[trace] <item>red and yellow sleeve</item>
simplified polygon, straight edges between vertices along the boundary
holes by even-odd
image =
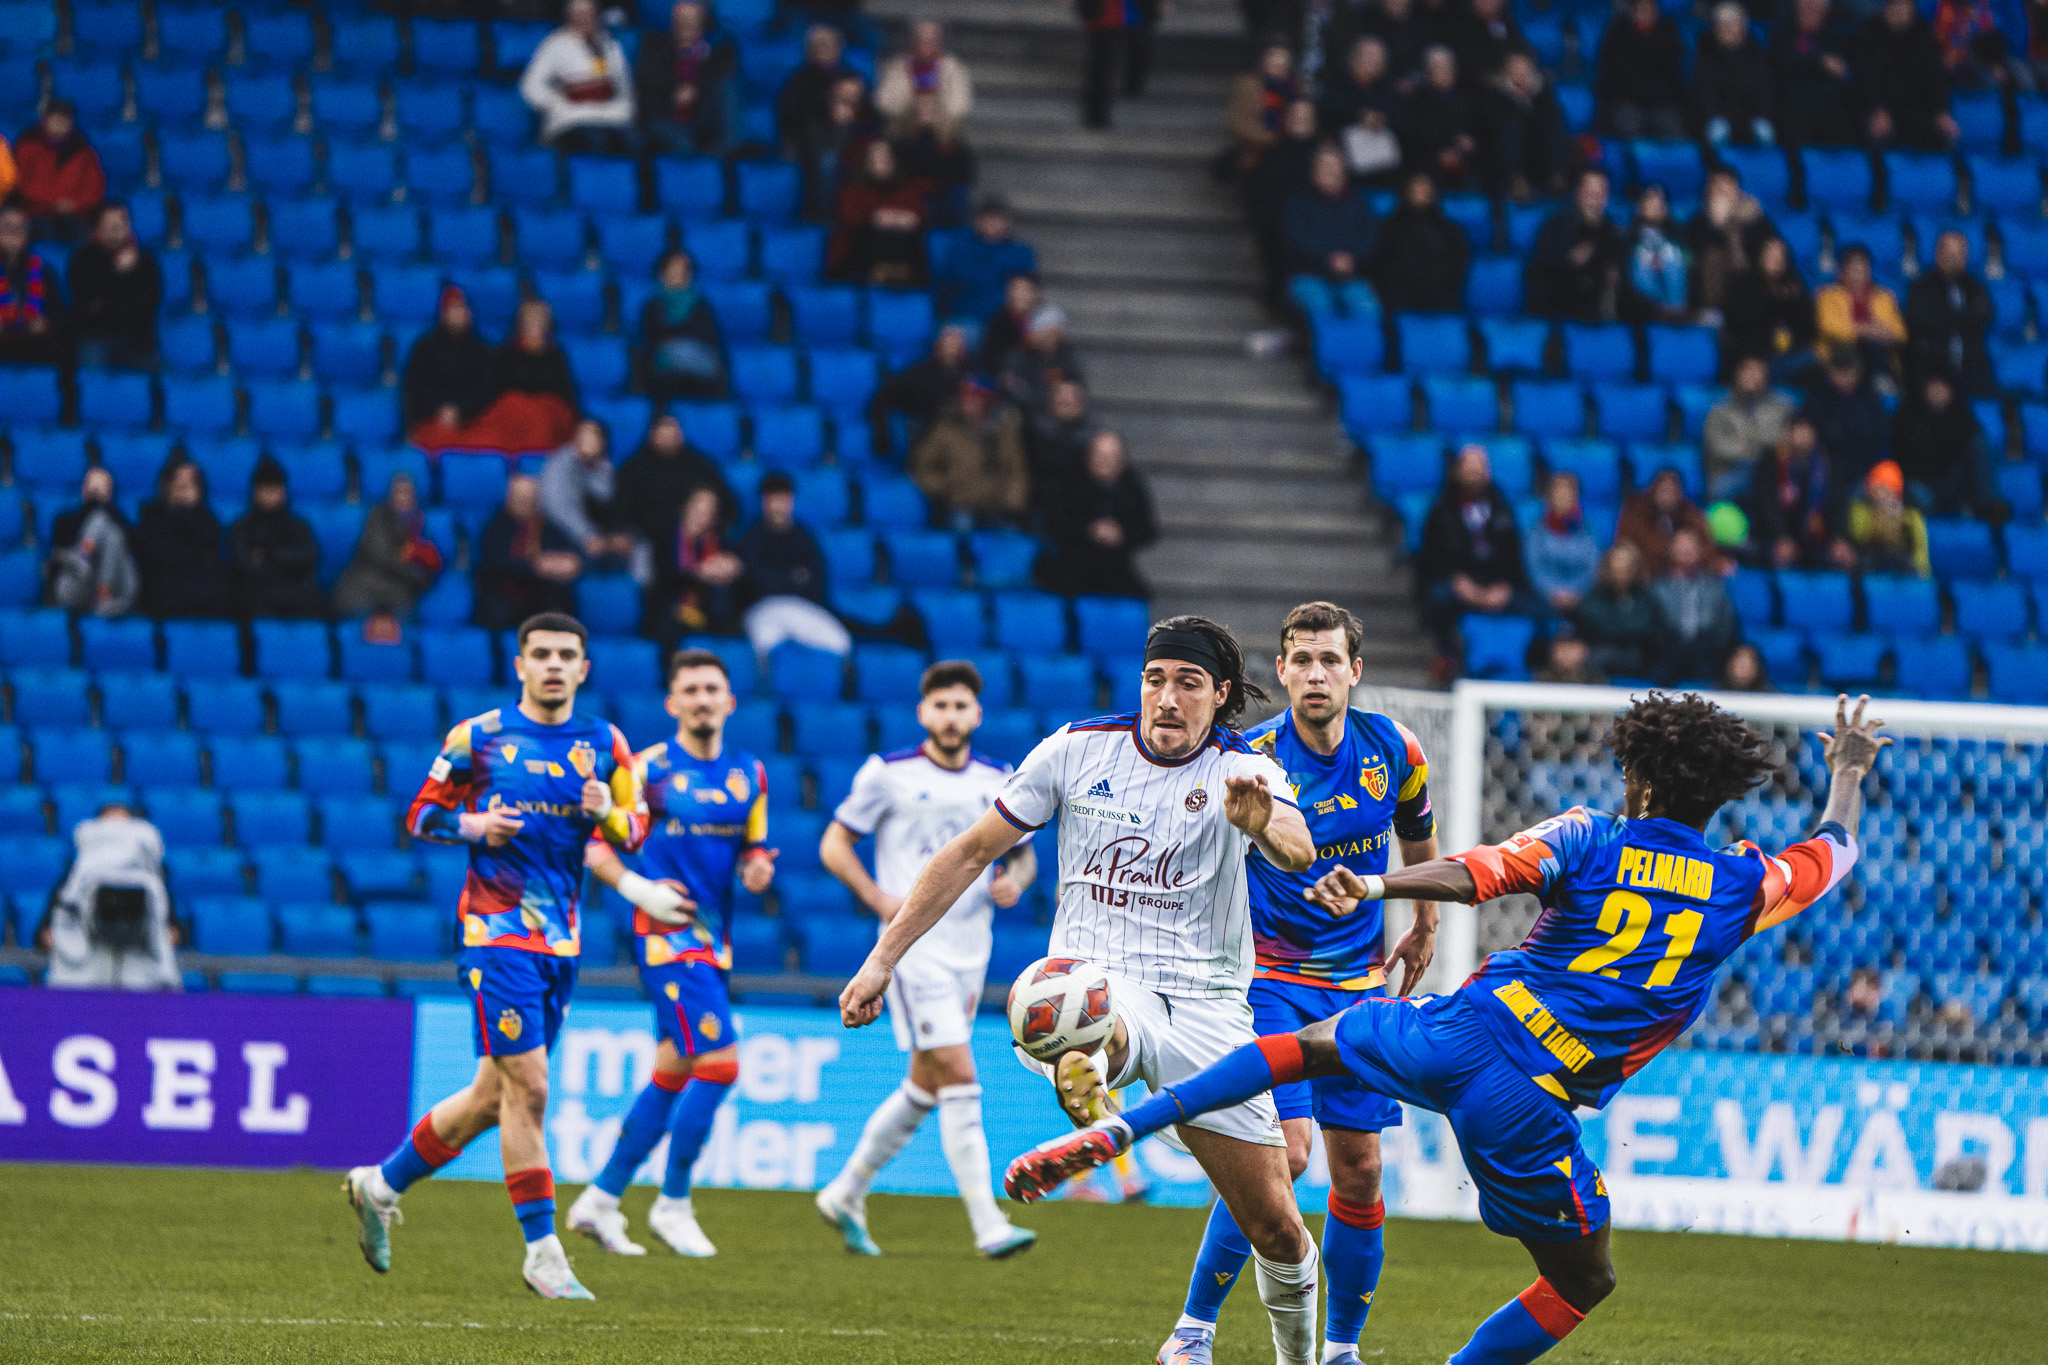
[[[413,837],[434,842],[449,843],[462,842],[459,817],[475,795],[471,722],[464,720],[450,730],[428,776],[412,800],[407,816],[408,829]]]
[[[746,849],[750,851],[760,848],[766,844],[768,827],[768,799],[765,766],[756,759],[755,784],[755,796],[746,819],[744,841]]]
[[[637,851],[645,842],[650,824],[641,767],[622,733],[615,726],[611,728],[614,768],[609,782],[613,798],[613,810],[597,824],[597,831],[612,847],[628,852]]]
[[[1765,857],[1766,873],[1754,899],[1748,933],[1754,934],[1786,922],[1820,899],[1844,879],[1857,860],[1856,844],[1839,825],[1828,824],[1811,838],[1788,848],[1776,857]]]

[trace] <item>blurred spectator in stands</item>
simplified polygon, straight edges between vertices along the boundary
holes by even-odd
[[[670,529],[667,539],[673,550],[672,557],[657,561],[655,586],[648,603],[655,615],[649,632],[668,645],[682,634],[709,631],[729,633],[738,624],[738,587],[745,565],[727,543],[720,500],[713,489],[702,487],[694,489],[684,504],[677,525]]]
[[[81,365],[152,369],[158,361],[157,318],[164,288],[158,258],[137,241],[126,205],[105,200],[96,211],[93,235],[73,252],[68,267],[74,331]]]
[[[728,524],[738,516],[738,502],[716,464],[687,445],[681,423],[673,414],[661,413],[652,420],[642,446],[617,468],[615,501],[625,525],[638,532],[654,555],[657,575],[674,562],[677,529],[686,501],[698,488],[709,488],[719,496],[720,522]]]
[[[51,955],[44,983],[49,987],[162,991],[177,991],[183,987],[175,953],[184,933],[175,917],[164,871],[164,843],[160,831],[124,804],[110,802],[70,831],[75,853],[61,885],[53,891],[45,915],[34,936],[37,946]]]
[[[1944,231],[1936,238],[1933,269],[1923,271],[1908,290],[1905,311],[1910,375],[1916,376],[1939,370],[1958,377],[1966,394],[1989,397],[1997,389],[1986,349],[1986,338],[1994,319],[1993,303],[1984,282],[1970,270],[1968,238],[1960,231]]]
[[[1398,131],[1406,170],[1430,170],[1445,186],[1466,186],[1478,170],[1478,139],[1483,127],[1473,99],[1467,94],[1452,50],[1439,45],[1429,48],[1424,57],[1424,82],[1410,95]]]
[[[1748,487],[1750,472],[1758,459],[1781,439],[1795,409],[1790,399],[1770,386],[1768,366],[1760,357],[1750,356],[1736,362],[1731,390],[1709,410],[1703,424],[1701,441],[1706,467],[1709,501],[1739,499]]]
[[[574,612],[574,584],[585,568],[574,542],[548,522],[541,509],[538,480],[531,475],[515,474],[508,480],[503,502],[481,529],[475,553],[475,604],[477,624],[491,630],[511,630],[532,614],[551,611]]]
[[[1372,270],[1380,299],[1389,311],[1454,311],[1460,308],[1472,250],[1469,236],[1443,211],[1434,177],[1424,170],[1404,177],[1401,202],[1382,224]]]
[[[75,108],[68,99],[54,98],[47,103],[38,124],[16,140],[13,151],[17,174],[16,192],[18,205],[33,216],[36,236],[71,241],[83,234],[106,193],[106,181],[98,155],[77,125]]]
[[[1468,612],[1538,614],[1543,608],[1529,591],[1521,535],[1508,500],[1492,480],[1489,456],[1483,446],[1473,444],[1462,447],[1451,465],[1442,490],[1427,516],[1415,565],[1424,624],[1432,631],[1440,658],[1433,669],[1443,672],[1456,652],[1458,619]]]
[[[1013,351],[1022,344],[1032,318],[1043,305],[1042,289],[1034,275],[1016,274],[1005,281],[1002,305],[983,325],[979,360],[983,371],[1000,372]]]
[[[1909,387],[1893,421],[1890,450],[1903,472],[1910,502],[1937,516],[1966,513],[1985,505],[1992,482],[1984,433],[1971,405],[1963,399],[1952,376],[1941,369],[1930,369]]]
[[[1325,144],[1312,159],[1309,183],[1293,191],[1283,209],[1283,238],[1289,275],[1310,277],[1326,285],[1346,315],[1358,316],[1377,312],[1379,304],[1365,273],[1377,246],[1377,225],[1363,191],[1349,186],[1344,157],[1333,144]]]
[[[1594,665],[1591,647],[1582,639],[1568,631],[1555,634],[1541,646],[1543,660],[1533,675],[1540,682],[1585,685],[1599,685],[1607,682],[1606,676]]]
[[[962,136],[959,125],[941,120],[937,95],[916,96],[892,143],[901,174],[914,183],[921,182],[928,186],[926,209],[933,226],[954,227],[963,220],[968,196],[977,174],[975,156]]]
[[[1309,97],[1295,72],[1292,52],[1286,42],[1275,40],[1263,46],[1255,69],[1235,76],[1229,93],[1226,120],[1239,171],[1249,171],[1266,151],[1281,141],[1288,107]]]
[[[333,596],[336,613],[346,619],[381,614],[410,617],[420,597],[431,587],[443,568],[441,551],[426,536],[416,487],[410,474],[399,472],[392,476],[383,500],[370,508],[351,559],[335,585]]]
[[[1161,11],[1161,0],[1078,0],[1075,10],[1083,28],[1082,119],[1085,127],[1102,130],[1110,126],[1110,112],[1116,93],[1133,98],[1142,94],[1151,70],[1155,48],[1155,35]]]
[[[1672,536],[1667,571],[1651,583],[1648,591],[1657,624],[1655,662],[1659,680],[1665,683],[1717,679],[1738,636],[1738,619],[1724,582],[1711,563],[1704,534],[1688,526]]]
[[[629,568],[640,582],[649,581],[652,560],[646,548],[627,528],[624,511],[616,497],[616,471],[610,458],[610,439],[604,424],[586,416],[578,421],[570,441],[550,456],[539,474],[539,495],[543,514],[596,568]]]
[[[952,242],[942,259],[933,262],[939,315],[950,317],[985,318],[1002,306],[1005,284],[1012,275],[1033,275],[1037,268],[1034,248],[1014,236],[1009,207],[1003,198],[991,195],[982,199],[974,208],[971,231]]]
[[[828,256],[828,273],[835,278],[868,285],[905,288],[922,287],[927,280],[926,233],[930,225],[928,199],[934,187],[931,181],[911,178],[900,171],[891,143],[876,138],[863,148],[861,170],[840,191]]]
[[[1325,75],[1317,105],[1320,130],[1325,134],[1346,139],[1347,160],[1351,158],[1349,129],[1357,128],[1385,137],[1366,167],[1353,162],[1352,171],[1364,177],[1399,166],[1399,149],[1390,131],[1398,111],[1400,96],[1388,65],[1386,42],[1375,36],[1364,36],[1353,42],[1344,64]],[[1392,160],[1387,162],[1383,153],[1392,150]]]
[[[1942,61],[1953,84],[1965,89],[2003,88],[2015,81],[2011,39],[1997,27],[1997,20],[1989,0],[1938,0],[1933,19],[1933,30],[1940,48]]]
[[[168,461],[158,476],[156,495],[142,506],[132,543],[141,580],[143,612],[155,618],[226,617],[233,613],[233,582],[223,551],[222,526],[208,505],[204,473],[191,459],[179,455]]]
[[[1637,188],[1634,217],[1625,233],[1626,267],[1618,312],[1631,323],[1684,323],[1689,317],[1691,291],[1688,259],[1676,240],[1667,193],[1661,184],[1649,182]]]
[[[1529,531],[1526,548],[1529,580],[1536,594],[1558,615],[1569,617],[1592,588],[1599,570],[1600,548],[1586,522],[1577,475],[1568,472],[1552,473],[1546,486],[1543,511]]]
[[[55,365],[63,358],[61,322],[61,293],[55,267],[41,254],[29,248],[30,226],[27,214],[17,207],[0,208],[0,363]]]
[[[1672,539],[1681,530],[1693,530],[1705,541],[1709,536],[1706,520],[1699,507],[1687,496],[1682,478],[1677,471],[1666,466],[1653,475],[1648,486],[1635,492],[1624,502],[1615,538],[1633,545],[1641,558],[1647,578],[1660,577],[1667,566]]]
[[[1281,138],[1261,153],[1248,172],[1239,179],[1239,191],[1258,252],[1267,302],[1276,309],[1285,295],[1283,208],[1293,191],[1306,182],[1317,146],[1315,107],[1305,99],[1289,105],[1283,117]]]
[[[1702,206],[1685,227],[1681,241],[1690,258],[1691,302],[1703,325],[1719,326],[1724,319],[1724,310],[1733,280],[1752,268],[1763,242],[1776,233],[1758,200],[1743,191],[1735,170],[1718,166],[1708,174]]]
[[[241,612],[248,618],[305,618],[325,616],[327,605],[318,580],[320,545],[311,525],[290,507],[285,469],[268,453],[259,460],[251,476],[248,507],[229,529],[230,544]]]
[[[1634,0],[1607,25],[1599,46],[1594,85],[1601,126],[1610,135],[1626,139],[1683,140],[1687,134],[1685,113],[1684,42],[1675,18],[1661,9],[1656,0]]]
[[[1157,541],[1157,527],[1150,490],[1142,476],[1129,465],[1122,438],[1114,432],[1098,431],[1089,442],[1082,471],[1063,486],[1058,496],[1046,498],[1048,533],[1053,544],[1039,576],[1046,587],[1063,595],[1092,594],[1149,597],[1149,588],[1135,566],[1133,554]]]
[[[1489,82],[1500,72],[1512,53],[1527,53],[1526,41],[1516,20],[1505,0],[1469,0],[1460,9],[1445,5],[1446,15],[1442,25],[1445,39],[1456,55],[1458,67],[1468,82],[1477,85]]]
[[[1488,83],[1488,137],[1493,165],[1490,179],[1496,191],[1516,203],[1527,203],[1539,197],[1556,197],[1563,193],[1572,155],[1571,139],[1564,116],[1549,83],[1529,53],[1518,51],[1509,53]]]
[[[1088,449],[1099,429],[1088,411],[1086,388],[1077,380],[1063,379],[1052,386],[1047,407],[1042,412],[1026,413],[1026,444],[1034,496],[1042,509],[1065,497],[1070,486],[1082,476]]]
[[[1933,29],[1920,14],[1914,0],[1886,0],[1880,12],[1865,21],[1853,62],[1864,110],[1864,131],[1873,146],[1945,151],[1954,144],[1960,130],[1950,111],[1949,76]]]
[[[695,284],[693,261],[685,251],[666,252],[656,267],[658,288],[643,307],[639,333],[646,360],[650,395],[659,400],[725,398],[728,384],[727,358],[719,321],[708,299]]]
[[[866,146],[882,134],[879,121],[869,103],[865,84],[857,73],[847,71],[830,88],[824,119],[784,137],[803,172],[805,188],[805,215],[813,221],[831,223],[841,190],[859,171]]]
[[[1846,1011],[1854,1020],[1864,1023],[1875,1023],[1884,1002],[1884,992],[1880,974],[1874,967],[1855,967],[1844,998]]]
[[[578,408],[577,388],[565,354],[555,338],[552,309],[544,300],[529,297],[518,305],[511,336],[496,350],[495,372],[502,389],[490,408],[460,443],[517,452],[552,450],[568,440]]]
[[[603,26],[595,0],[568,0],[562,25],[541,42],[525,69],[519,88],[522,97],[540,116],[540,139],[555,150],[569,154],[625,155],[635,151],[635,115],[632,80],[624,50],[618,40]]]
[[[1027,460],[1023,448],[1021,416],[1015,406],[999,400],[997,393],[971,378],[962,383],[955,398],[910,452],[907,471],[930,500],[939,517],[955,526],[1012,524],[1022,519],[1030,494]]]
[[[1577,604],[1576,621],[1578,633],[1590,646],[1592,666],[1611,677],[1639,678],[1647,676],[1649,655],[1655,640],[1655,614],[1648,595],[1640,554],[1631,543],[1619,540],[1604,553],[1593,589]]]
[[[1741,506],[1748,517],[1750,542],[1772,568],[1850,566],[1854,558],[1840,534],[1838,508],[1829,457],[1819,444],[1814,424],[1802,414],[1794,418],[1780,444],[1756,465],[1749,494]]]
[[[860,82],[862,97],[859,102],[865,104],[865,82],[844,60],[844,41],[839,31],[825,23],[814,23],[805,31],[805,60],[788,76],[776,98],[777,125],[785,147],[794,151],[798,159],[809,164],[824,141],[841,83],[850,79]]]
[[[1713,144],[1770,145],[1775,141],[1772,77],[1769,54],[1751,32],[1748,12],[1735,0],[1724,0],[1713,8],[1711,26],[1702,37],[1694,63],[1691,82],[1693,122],[1698,132]]]
[[[1340,79],[1343,68],[1349,60],[1358,35],[1361,6],[1349,0],[1294,0],[1283,23],[1284,30],[1294,35],[1294,44],[1298,53],[1297,70],[1304,88],[1311,92],[1326,92],[1333,80]]]
[[[1898,351],[1907,340],[1907,332],[1895,293],[1874,280],[1872,252],[1861,243],[1849,243],[1837,251],[1838,264],[1835,282],[1822,286],[1815,294],[1816,324],[1820,346],[1860,353],[1862,364],[1871,371],[1889,375],[1895,370]]]
[[[59,513],[52,524],[49,555],[45,563],[49,604],[80,616],[120,617],[134,610],[139,590],[139,573],[130,547],[131,527],[115,504],[113,475],[104,467],[92,467],[83,476],[78,504]]]
[[[1737,644],[1728,655],[1719,680],[1719,688],[1724,691],[1760,693],[1773,691],[1762,655],[1755,645],[1746,642]]]
[[[1407,94],[1420,82],[1423,54],[1435,39],[1431,25],[1414,13],[1414,0],[1380,0],[1379,5],[1366,7],[1361,21],[1365,32],[1380,39],[1386,46],[1388,68],[1400,93]]]
[[[885,61],[879,73],[875,95],[876,108],[887,118],[900,121],[908,118],[918,96],[931,95],[938,99],[939,122],[952,132],[969,113],[973,102],[972,82],[966,64],[945,50],[943,28],[936,19],[917,19],[910,25],[908,50]]]
[[[1837,145],[1855,140],[1854,102],[1855,78],[1849,65],[1849,38],[1834,15],[1831,0],[1793,0],[1791,14],[1776,21],[1769,51],[1773,69],[1778,134],[1783,141],[1795,147],[1806,145]]]
[[[1813,424],[1820,446],[1827,452],[1833,473],[1844,490],[1860,482],[1869,469],[1888,454],[1890,427],[1883,401],[1853,347],[1837,346],[1825,351],[1820,371],[1808,381],[1803,395],[1802,412]]]
[[[1924,516],[1905,501],[1905,479],[1897,463],[1888,459],[1871,468],[1858,495],[1850,501],[1847,518],[1847,540],[1855,552],[1856,566],[1863,573],[1905,574],[1924,578],[1932,576]]]
[[[18,178],[18,172],[9,141],[4,135],[0,135],[0,203],[4,203],[13,192]]]
[[[636,64],[637,109],[649,150],[658,154],[716,154],[724,150],[735,118],[737,51],[730,39],[708,33],[705,7],[693,0],[682,0],[672,8],[670,27],[643,32]]]
[[[1614,315],[1617,289],[1627,254],[1622,232],[1607,215],[1609,183],[1604,171],[1588,168],[1579,174],[1572,203],[1555,210],[1539,229],[1525,266],[1525,309],[1532,314],[1595,322]]]
[[[1013,349],[998,379],[1002,391],[1028,414],[1043,412],[1049,407],[1052,388],[1068,379],[1085,382],[1078,356],[1068,338],[1066,313],[1056,305],[1044,305],[1033,316],[1022,345]]]
[[[891,419],[900,417],[905,423],[907,444],[914,444],[943,408],[957,393],[960,382],[972,373],[973,363],[965,329],[955,324],[940,328],[926,357],[886,377],[878,387],[870,407],[873,448],[877,451],[895,451]]]
[[[1788,246],[1781,238],[1771,234],[1760,241],[1751,267],[1734,273],[1723,295],[1721,349],[1724,365],[1744,355],[1766,356],[1775,378],[1784,378],[1804,367],[1816,334],[1816,312],[1813,297],[1792,259]]]
[[[496,357],[490,345],[475,331],[474,318],[463,291],[450,284],[441,290],[436,324],[413,344],[402,371],[401,404],[405,427],[416,444],[430,451],[451,443],[458,430],[479,419],[499,394]]]
[[[823,605],[826,580],[826,559],[813,533],[795,518],[796,485],[788,473],[777,470],[764,475],[759,490],[761,515],[740,540],[736,551],[745,568],[744,588],[749,598],[757,603],[767,598],[794,597]]]

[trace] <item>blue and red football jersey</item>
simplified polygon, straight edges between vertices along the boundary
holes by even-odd
[[[624,736],[605,720],[575,716],[557,725],[541,724],[511,706],[460,722],[451,729],[427,779],[410,805],[407,822],[414,837],[440,842],[461,843],[460,813],[510,807],[524,820],[524,828],[501,848],[472,842],[468,877],[458,904],[464,946],[512,947],[569,958],[580,954],[578,910],[584,875],[584,845],[594,832],[624,851],[638,848],[647,834],[647,811]],[[583,783],[592,777],[609,784],[615,807],[603,821],[594,821],[581,810]]]
[[[1453,857],[1473,874],[1479,901],[1519,891],[1539,895],[1545,909],[1520,947],[1490,955],[1462,988],[1503,1048],[1551,1094],[1578,1106],[1602,1107],[1623,1083],[1687,1027],[1711,999],[1715,970],[1755,933],[1784,922],[1831,890],[1855,864],[1856,845],[1840,824],[1823,824],[1813,837],[1772,858],[1748,840],[1716,851],[1690,826],[1666,819],[1628,819],[1576,807],[1496,846],[1482,846]]]
[[[1250,730],[1246,739],[1284,769],[1317,849],[1316,863],[1302,873],[1279,870],[1254,847],[1248,857],[1257,978],[1354,991],[1374,989],[1384,983],[1385,940],[1382,902],[1363,902],[1349,915],[1338,919],[1305,899],[1305,893],[1334,866],[1342,865],[1362,875],[1386,872],[1392,838],[1419,842],[1435,832],[1427,785],[1428,762],[1415,735],[1387,716],[1351,708],[1339,749],[1326,757],[1301,740],[1290,709]]]
[[[635,908],[634,927],[643,966],[657,966],[680,961],[704,961],[725,970],[731,968],[730,932],[735,874],[740,859],[750,850],[764,846],[767,835],[767,799],[764,764],[744,751],[729,750],[710,760],[696,759],[675,742],[660,742],[633,758],[650,812],[651,829],[638,857],[638,871],[648,879],[680,882],[698,907],[692,923],[678,928],[661,924]]]

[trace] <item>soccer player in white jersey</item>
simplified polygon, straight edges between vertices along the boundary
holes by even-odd
[[[1147,638],[1139,711],[1071,724],[1039,744],[1006,783],[992,810],[933,856],[841,1000],[843,1022],[858,1027],[877,1018],[895,971],[915,943],[988,868],[1030,832],[1058,817],[1060,883],[1051,952],[1093,961],[1110,973],[1116,1028],[1103,1056],[1111,1089],[1142,1079],[1154,1092],[1209,1065],[1255,1038],[1246,992],[1254,969],[1245,856],[1254,844],[1277,868],[1302,872],[1314,863],[1315,848],[1281,769],[1230,727],[1250,697],[1263,696],[1245,677],[1242,651],[1227,629],[1199,616],[1177,616],[1154,625]],[[1276,1108],[1267,1096],[1177,1127],[1177,1140],[1198,1160],[1254,1249],[1260,1296],[1272,1320],[1278,1365],[1312,1365],[1315,1347],[1318,1254],[1296,1207]],[[1077,1122],[1105,1111],[1104,1076],[1094,1059],[1072,1051],[1058,1060],[1055,1085],[1061,1104]]]
[[[897,963],[885,997],[899,1048],[912,1053],[907,1079],[873,1112],[845,1166],[816,1196],[816,1208],[856,1255],[881,1255],[866,1226],[865,1198],[878,1171],[907,1144],[926,1115],[938,1108],[943,1149],[970,1219],[977,1248],[989,1258],[1005,1258],[1030,1248],[1037,1234],[1011,1225],[994,1197],[970,1034],[991,951],[993,906],[1014,906],[1035,875],[1035,858],[1028,842],[1020,842],[988,876],[978,876]],[[988,813],[1011,769],[970,749],[971,735],[980,723],[982,678],[973,663],[957,660],[934,663],[921,677],[918,715],[928,738],[915,747],[868,758],[821,840],[821,861],[887,926],[896,917],[918,875],[933,855]],[[856,851],[857,842],[870,835],[876,837],[875,876],[869,877]]]

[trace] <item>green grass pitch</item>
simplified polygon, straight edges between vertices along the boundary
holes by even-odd
[[[579,1237],[565,1239],[597,1303],[542,1303],[519,1281],[517,1227],[497,1185],[430,1181],[408,1195],[389,1277],[374,1276],[360,1260],[336,1175],[0,1165],[0,1360],[48,1362],[490,1362],[816,1362],[915,1365],[924,1362],[1146,1362],[1176,1315],[1204,1215],[1196,1210],[1056,1204],[1016,1211],[1044,1239],[1030,1254],[996,1265],[973,1256],[963,1213],[951,1199],[877,1197],[870,1212],[884,1259],[847,1257],[799,1193],[700,1192],[700,1221],[722,1251],[714,1262],[688,1262],[657,1248],[644,1260],[605,1256]],[[2047,1262],[2039,1256],[1624,1232],[1615,1241],[1618,1293],[1546,1361],[1685,1365],[1689,1363],[2040,1362]],[[1533,1278],[1522,1249],[1471,1225],[1396,1221],[1387,1225],[1388,1262],[1364,1345],[1367,1360],[1397,1365],[1441,1363],[1479,1319]],[[1263,1365],[1273,1357],[1264,1317],[1248,1283],[1226,1305],[1217,1361]],[[638,1233],[652,1194],[643,1187],[627,1197]]]

